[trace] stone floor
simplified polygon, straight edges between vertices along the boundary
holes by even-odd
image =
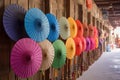
[[[120,80],[120,49],[116,48],[118,49],[115,49],[110,52],[104,52],[102,55],[95,63],[91,65],[87,71],[85,71],[81,77],[76,80]]]

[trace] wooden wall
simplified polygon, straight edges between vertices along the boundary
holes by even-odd
[[[44,72],[39,71],[39,72],[32,77],[31,78],[21,79],[17,77],[11,69],[10,64],[10,56],[11,48],[12,48],[14,43],[6,34],[4,30],[3,25],[2,19],[4,10],[8,5],[13,4],[18,4],[22,6],[27,10],[34,7],[41,9],[44,13],[48,13],[49,12],[55,15],[57,17],[58,21],[60,17],[64,16],[68,18],[70,16],[74,18],[74,19],[78,19],[82,21],[80,22],[84,22],[90,24],[91,22],[94,26],[96,24],[95,22],[95,18],[90,11],[88,14],[87,8],[85,6],[85,0],[0,0],[0,80],[50,80],[48,79],[57,80],[74,80],[81,75],[82,75],[83,72],[88,69],[89,66],[100,56],[102,52],[101,53],[99,49],[97,49],[91,52],[86,52],[82,53],[82,55],[78,57],[75,57],[72,61],[66,60],[66,62],[65,66],[61,68],[62,69],[56,71],[52,68]],[[90,18],[89,20],[87,19]],[[88,53],[90,54],[87,54]]]

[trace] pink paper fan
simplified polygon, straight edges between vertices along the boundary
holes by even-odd
[[[35,42],[31,39],[27,38],[22,38],[24,39],[20,39],[14,46],[11,53],[11,61],[10,59],[11,63],[11,66],[13,70],[18,77],[25,78],[33,76],[39,69],[41,65],[42,59],[42,52],[40,46]]]

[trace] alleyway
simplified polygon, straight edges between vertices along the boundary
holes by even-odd
[[[91,65],[87,71],[83,73],[83,75],[78,79],[76,80],[120,80],[120,49],[115,49],[110,52],[104,52],[102,56],[92,65]]]

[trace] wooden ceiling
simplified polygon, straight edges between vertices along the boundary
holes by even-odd
[[[107,17],[110,23],[114,28],[118,26],[120,26],[120,0],[94,0],[98,7],[102,10],[104,16],[105,15]]]

